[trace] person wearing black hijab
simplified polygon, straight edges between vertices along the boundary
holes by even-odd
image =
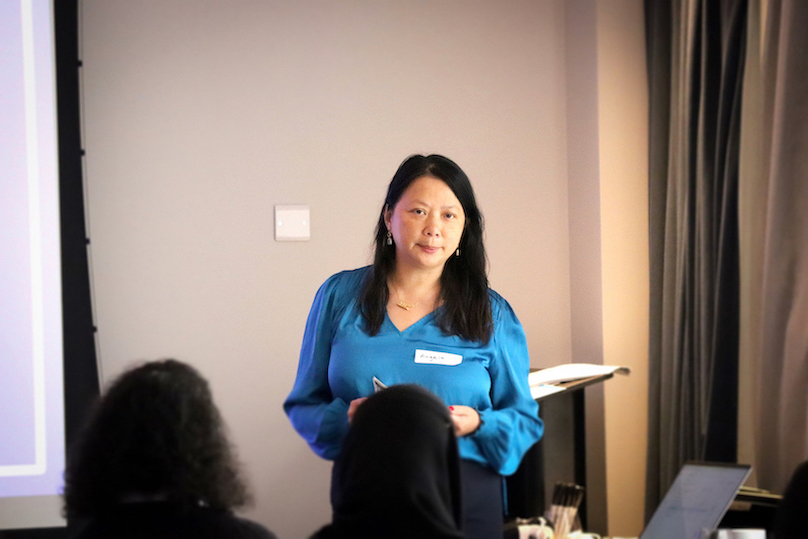
[[[357,409],[346,437],[344,448],[334,464],[331,495],[333,514],[332,523],[319,530],[311,539],[355,538],[424,539],[460,539],[464,537],[460,529],[462,520],[461,508],[459,454],[453,424],[447,406],[437,397],[422,387],[407,384],[391,386],[371,396]]]
[[[804,538],[808,529],[808,460],[797,467],[790,480],[776,513],[774,535],[774,539],[791,539]]]

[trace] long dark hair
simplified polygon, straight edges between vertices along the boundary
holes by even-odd
[[[217,509],[229,509],[243,505],[249,501],[249,496],[242,480],[218,410],[215,405],[207,382],[193,367],[175,360],[164,360],[145,363],[121,375],[99,401],[77,444],[70,453],[65,474],[64,513],[72,517],[90,517],[99,515],[131,496],[159,496],[171,501],[196,505],[202,504]]]
[[[492,318],[486,270],[487,260],[483,240],[483,219],[467,176],[458,165],[448,158],[438,155],[412,155],[401,164],[390,182],[385,202],[380,213],[375,236],[375,252],[372,274],[365,283],[359,300],[361,312],[366,324],[366,329],[372,336],[377,334],[384,319],[389,296],[387,281],[395,269],[396,259],[396,245],[386,245],[387,229],[385,222],[385,212],[393,209],[413,181],[425,175],[445,182],[461,203],[466,220],[459,247],[461,256],[452,255],[446,262],[440,280],[440,292],[439,299],[443,301],[443,307],[437,319],[438,326],[447,334],[456,335],[471,341],[487,342],[492,332]]]

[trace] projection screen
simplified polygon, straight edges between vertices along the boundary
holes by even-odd
[[[0,529],[65,526],[59,510],[65,455],[59,213],[53,13],[50,0],[0,1],[0,79],[2,83],[0,94],[0,231],[0,423]]]

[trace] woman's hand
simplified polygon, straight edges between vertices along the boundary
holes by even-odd
[[[455,432],[458,437],[465,436],[474,432],[479,428],[481,422],[479,413],[475,409],[468,406],[460,405],[449,406],[450,414],[455,426]]]
[[[352,421],[353,417],[356,412],[357,408],[368,398],[366,397],[363,397],[352,400],[350,403],[349,408],[347,413],[348,417],[349,423]]]

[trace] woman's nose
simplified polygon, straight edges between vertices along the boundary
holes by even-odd
[[[428,236],[440,237],[440,229],[437,220],[433,218],[429,218],[425,224],[424,233]]]

